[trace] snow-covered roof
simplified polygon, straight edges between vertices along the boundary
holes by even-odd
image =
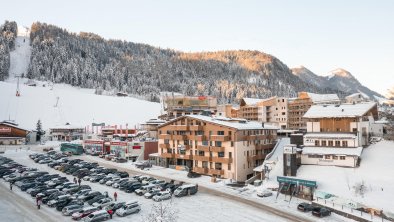
[[[352,117],[358,117],[362,116],[366,113],[376,105],[376,103],[372,102],[367,103],[348,104],[334,105],[314,105],[307,111],[303,117],[306,118],[331,118]]]
[[[1,122],[0,123],[1,124],[11,127],[26,131],[32,131],[21,127],[20,127],[16,124],[9,123],[5,121]]]
[[[336,95],[338,94],[317,94],[308,92],[308,95],[311,99],[313,103],[321,103],[335,101],[340,101],[338,96]]]
[[[265,123],[263,127],[261,122],[249,121],[242,119],[235,119],[223,117],[215,117],[200,115],[186,115],[177,118],[159,126],[160,127],[164,125],[169,124],[181,118],[188,117],[208,122],[214,124],[222,125],[223,126],[233,128],[240,130],[254,130],[269,129],[276,130],[279,128],[278,127]]]
[[[346,99],[357,98],[360,96],[364,98],[365,99],[369,99],[369,95],[368,97],[366,94],[359,92],[358,93],[354,93],[348,96],[346,96]]]
[[[63,125],[59,125],[54,127],[49,128],[52,129],[84,129],[84,127],[78,126],[67,124]]]
[[[342,139],[355,139],[356,137],[356,135],[352,133],[329,133],[323,132],[325,133],[308,133],[304,135],[304,138],[324,138],[337,139],[335,138]]]
[[[305,155],[311,154],[326,155],[340,155],[357,156],[361,156],[362,150],[363,152],[363,147],[351,148],[343,148],[315,147],[304,147],[302,150],[302,154]]]
[[[252,98],[243,98],[243,102],[244,101],[246,105],[255,105],[260,102],[265,100],[267,99]]]

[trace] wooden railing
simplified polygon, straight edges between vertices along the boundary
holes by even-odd
[[[210,158],[213,159],[210,161],[215,162],[221,163],[225,163],[227,164],[232,163],[233,159],[232,161],[232,158],[218,157],[214,157]]]
[[[198,145],[197,147],[197,151],[198,150],[206,152],[209,152],[209,146]]]
[[[207,174],[208,173],[208,169],[206,168],[197,167],[193,167],[193,172],[195,172],[201,174]]]
[[[219,135],[211,135],[210,138],[211,141],[223,141],[221,142],[229,141],[229,136]]]
[[[217,175],[224,175],[224,170],[212,169],[208,169],[208,174]]]
[[[211,157],[207,156],[202,156],[194,155],[193,158],[193,160],[204,161],[211,161]]]
[[[171,153],[162,153],[161,156],[163,158],[174,158],[175,156],[175,154]]]

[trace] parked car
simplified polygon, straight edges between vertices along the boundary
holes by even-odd
[[[62,214],[66,216],[69,216],[76,212],[80,211],[81,209],[82,211],[83,205],[71,205],[64,207],[62,210]]]
[[[94,207],[86,207],[81,210],[72,214],[72,219],[75,220],[79,220],[98,210],[98,208]]]
[[[195,185],[191,184],[187,184],[185,185],[180,186],[174,191],[174,195],[177,197],[180,197],[189,195],[193,195],[197,193],[198,189],[199,188]]]
[[[108,220],[110,217],[109,213],[107,211],[103,210],[99,210],[99,211],[94,212],[90,214],[86,217],[84,219],[85,222],[95,222]]]
[[[166,200],[171,198],[171,193],[168,191],[163,191],[158,193],[152,198],[154,201],[158,201],[156,202]]]
[[[141,183],[136,182],[131,184],[130,184],[126,187],[125,188],[125,192],[127,193],[131,193],[135,191],[135,190],[140,188],[142,185]]]
[[[297,207],[298,210],[304,212],[312,211],[314,208],[315,207],[311,204],[304,202],[302,203],[300,203]]]
[[[105,204],[109,204],[112,200],[112,198],[111,198],[107,197],[109,198],[104,198],[99,200],[96,202],[92,203],[92,205],[101,209],[103,207],[107,205]]]
[[[329,209],[322,207],[315,207],[312,211],[312,215],[319,217],[323,217],[331,215],[331,211]]]
[[[263,189],[265,190],[258,190],[257,192],[257,196],[262,197],[268,197],[273,195],[273,193],[271,191],[267,190]]]
[[[118,203],[113,202],[108,205],[102,208],[107,211],[112,210],[113,213],[117,212],[116,211],[124,206],[125,206],[126,202],[116,202]]]
[[[157,189],[152,189],[148,192],[145,193],[144,196],[146,199],[150,199],[154,197],[153,196],[157,195],[160,191],[161,193],[161,189],[155,188]]]
[[[121,217],[125,216],[130,214],[137,213],[141,210],[141,208],[138,202],[133,202],[125,205],[121,208],[116,211],[116,215],[120,216]]]
[[[152,164],[151,163],[147,161],[142,161],[144,162],[139,162],[135,163],[135,166],[138,168],[142,169],[147,168],[151,168],[152,166]]]
[[[91,205],[96,202],[97,202],[102,199],[106,198],[106,196],[102,194],[101,194],[94,196],[94,197],[86,202],[90,205]]]

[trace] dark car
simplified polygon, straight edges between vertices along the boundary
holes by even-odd
[[[125,172],[118,172],[116,173],[119,177],[124,178],[125,178],[129,177],[129,173]]]
[[[92,199],[96,196],[101,195],[101,193],[97,191],[98,192],[92,192],[87,195],[83,198],[83,201],[88,201]]]
[[[319,217],[323,217],[331,215],[331,211],[329,209],[322,207],[315,207],[312,211],[312,215]]]
[[[304,212],[312,211],[315,207],[311,204],[304,202],[302,203],[300,203],[297,207],[298,210]]]
[[[107,196],[100,194],[98,195],[97,195],[91,199],[86,202],[90,205],[91,205],[96,202],[100,200],[101,199],[107,198],[105,197]]]
[[[141,188],[142,184],[140,183],[134,183],[130,185],[125,188],[125,192],[130,193],[131,193],[140,188]]]
[[[20,191],[25,191],[30,188],[34,187],[40,183],[34,182],[30,182],[32,183],[26,183],[22,185],[21,185],[20,189],[22,190]]]

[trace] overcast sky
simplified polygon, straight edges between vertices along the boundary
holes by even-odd
[[[207,51],[237,49],[249,49],[262,51],[274,55],[290,67],[302,65],[319,75],[325,75],[333,69],[340,67],[349,71],[363,84],[380,93],[385,94],[387,89],[394,86],[394,72],[392,66],[394,62],[394,1],[346,0],[329,0],[325,1],[307,0],[270,1],[258,0],[254,1],[206,0],[191,1],[179,0],[104,1],[98,0],[38,0],[32,1],[8,0],[1,3],[0,20],[14,20],[20,25],[29,26],[36,21],[53,24],[74,32],[84,31],[96,33],[106,38],[119,39],[189,52],[190,51]]]

